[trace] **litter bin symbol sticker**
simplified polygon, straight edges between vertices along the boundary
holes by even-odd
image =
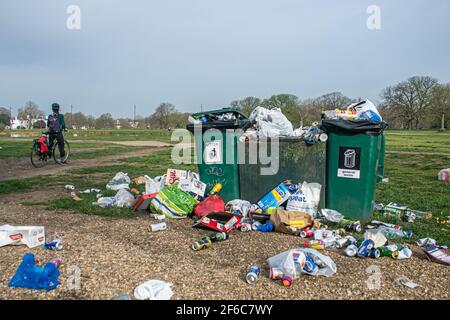
[[[360,177],[360,158],[361,148],[351,147],[339,147],[339,159],[337,177],[359,179]]]
[[[204,160],[205,164],[221,164],[222,162],[222,142],[220,141],[211,141],[209,142],[205,142],[204,151]]]

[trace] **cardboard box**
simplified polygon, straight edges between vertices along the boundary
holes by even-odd
[[[230,232],[236,225],[236,227],[240,225],[241,219],[239,216],[226,212],[214,212],[207,215],[196,221],[193,226],[196,227],[203,227],[211,229],[220,232]]]
[[[172,185],[172,184],[180,181],[180,179],[190,179],[192,178],[199,179],[198,174],[195,173],[190,171],[173,169],[167,169],[165,185]]]
[[[320,227],[320,223],[312,218],[308,213],[297,211],[289,211],[278,209],[270,217],[270,221],[274,224],[276,232],[291,234],[293,229],[288,227],[293,227],[297,229],[301,229],[312,226],[316,228]]]
[[[257,203],[258,207],[262,209],[263,210],[265,210],[272,207],[277,207],[284,203],[291,195],[291,193],[287,186],[283,183],[281,183],[275,188],[270,192],[260,199]]]
[[[4,225],[0,227],[0,247],[7,245],[26,245],[30,248],[33,248],[45,244],[45,231],[44,227],[40,226],[18,226]]]

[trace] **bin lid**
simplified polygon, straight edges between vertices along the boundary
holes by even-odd
[[[323,119],[321,122],[321,127],[327,132],[337,132],[349,134],[361,134],[378,135],[384,131],[388,126],[387,122],[381,121],[383,122],[364,120],[351,120],[329,119],[330,120]]]

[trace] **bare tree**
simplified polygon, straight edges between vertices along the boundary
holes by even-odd
[[[345,96],[340,92],[333,92],[321,96],[315,99],[315,103],[325,110],[332,110],[340,108],[347,106],[353,102],[355,101],[349,98],[350,97]]]
[[[177,111],[174,105],[170,103],[161,103],[154,112],[151,117],[152,118],[152,122],[156,122],[156,123],[160,128],[164,128],[164,129],[168,128],[169,124],[170,115],[173,113],[177,112]],[[153,128],[153,123],[152,126]]]
[[[261,99],[260,99],[256,97],[250,96],[240,100],[235,100],[230,103],[230,106],[239,110],[243,113],[248,116],[252,112],[254,108],[261,105]]]
[[[19,108],[18,113],[18,119],[20,119],[24,120],[28,119],[29,121],[28,120],[29,130],[31,127],[31,119],[34,119],[43,118],[45,114],[40,108],[37,104],[32,101],[29,101],[25,103],[25,105],[21,108]]]
[[[445,129],[445,124],[446,126],[445,119],[450,119],[450,83],[445,84],[439,84],[434,87],[432,92],[431,105],[432,103],[430,115],[433,121],[440,122],[440,128],[443,132]]]
[[[438,82],[436,79],[426,76],[416,76],[393,86],[388,87],[382,92],[383,104],[383,109],[387,112],[395,110],[396,118],[400,120],[406,129],[418,128],[420,120],[424,118],[426,114],[426,111],[430,109],[432,100],[432,93],[434,88]]]

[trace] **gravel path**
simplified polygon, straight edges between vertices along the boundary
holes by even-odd
[[[121,293],[131,294],[137,285],[149,279],[159,279],[173,283],[174,299],[449,299],[449,268],[428,261],[418,247],[413,247],[414,254],[411,259],[398,261],[389,258],[369,259],[347,258],[337,251],[325,251],[337,264],[338,273],[329,278],[304,276],[290,288],[284,288],[268,279],[266,273],[266,258],[286,250],[300,246],[301,238],[275,233],[268,234],[254,232],[246,233],[234,232],[229,240],[215,244],[208,250],[193,253],[189,244],[210,232],[191,228],[191,220],[168,221],[168,230],[150,234],[146,230],[151,220],[146,214],[140,214],[132,219],[118,219],[84,215],[61,211],[49,211],[39,206],[26,207],[18,204],[19,200],[12,195],[0,197],[0,224],[25,225],[45,225],[47,235],[57,232],[64,239],[65,251],[53,252],[40,248],[29,249],[24,246],[8,246],[0,248],[0,299],[110,299]],[[42,262],[57,256],[63,259],[60,279],[63,283],[56,290],[49,292],[39,292],[26,289],[14,289],[7,286],[25,252],[33,252]],[[243,278],[246,268],[255,262],[262,267],[262,279],[254,286],[248,285]],[[366,283],[370,275],[366,270],[371,265],[377,266],[381,272],[381,289],[368,290]],[[422,286],[415,289],[409,289],[392,283],[403,274]],[[76,268],[81,271],[81,287],[77,289],[72,286]],[[20,199],[30,198],[31,194],[21,194]]]

